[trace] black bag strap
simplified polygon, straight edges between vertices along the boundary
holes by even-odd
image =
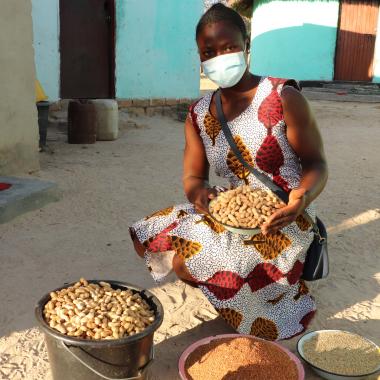
[[[269,177],[250,165],[245,161],[234,140],[231,132],[229,128],[223,111],[221,99],[221,92],[219,88],[215,93],[215,100],[218,120],[221,125],[223,133],[233,152],[242,165],[248,170],[260,181],[267,187],[279,198],[285,203],[287,204],[289,200],[288,193],[272,181]],[[313,232],[319,236],[321,240],[322,239],[317,225],[307,213],[306,210],[303,214],[304,218],[312,225]]]

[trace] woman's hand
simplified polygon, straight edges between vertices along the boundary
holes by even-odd
[[[217,190],[214,188],[206,188],[202,187],[197,190],[196,191],[193,203],[197,212],[201,214],[209,213],[208,212],[208,207],[210,200],[215,198],[217,195]]]
[[[280,209],[270,216],[266,222],[262,225],[261,230],[264,235],[272,234],[285,227],[295,221],[298,216],[302,214],[305,208],[306,204],[306,189],[293,189],[289,194],[289,200],[288,205]]]

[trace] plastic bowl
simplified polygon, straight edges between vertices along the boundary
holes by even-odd
[[[209,207],[208,212],[212,219],[229,231],[233,233],[242,235],[253,236],[259,234],[262,230],[259,228],[237,227],[235,227],[221,222],[216,219],[213,215],[210,208],[211,208],[212,204],[217,200],[215,199],[214,199],[209,202]]]
[[[263,341],[267,343],[275,345],[288,355],[288,356],[295,364],[297,368],[298,376],[298,380],[305,380],[305,373],[302,364],[298,358],[290,351],[279,344],[275,342],[265,340],[251,335],[239,334],[222,334],[220,335],[212,336],[204,338],[194,343],[187,348],[182,354],[179,360],[178,367],[181,380],[190,380],[186,375],[185,364],[188,357],[194,350],[200,346],[207,344],[214,340],[228,338],[248,338]]]
[[[325,370],[318,367],[314,365],[309,361],[305,358],[303,348],[305,342],[310,339],[316,335],[326,332],[344,332],[356,335],[358,335],[347,331],[341,330],[317,330],[308,333],[302,336],[298,341],[297,345],[297,349],[298,353],[304,362],[308,364],[319,376],[325,379],[332,380],[354,380],[367,379],[371,375],[376,374],[380,369],[380,362],[376,370],[370,373],[359,375],[354,375],[350,376],[346,375],[342,375]],[[372,344],[379,350],[379,346],[370,340],[359,335],[362,338],[365,339]]]

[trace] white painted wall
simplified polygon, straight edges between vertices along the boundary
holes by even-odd
[[[55,101],[59,99],[60,66],[59,43],[59,0],[32,0],[32,10],[33,26],[35,58],[37,77],[41,84],[50,101]]]

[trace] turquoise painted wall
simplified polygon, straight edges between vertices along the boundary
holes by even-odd
[[[195,40],[195,26],[203,10],[203,0],[116,0],[116,93],[118,98],[195,98],[199,96],[199,60]]]
[[[339,0],[319,0],[281,1],[259,0],[252,17],[252,35],[251,42],[252,46],[251,67],[252,72],[259,75],[271,75],[280,77],[293,78],[300,80],[332,80],[334,75],[334,61],[339,8]]]
[[[379,15],[377,29],[377,33],[375,49],[374,66],[374,76],[373,81],[377,83],[380,83],[380,13]]]
[[[35,56],[36,75],[42,86],[50,101],[54,101],[59,99],[60,58],[59,51],[59,0],[32,0],[33,36]]]

